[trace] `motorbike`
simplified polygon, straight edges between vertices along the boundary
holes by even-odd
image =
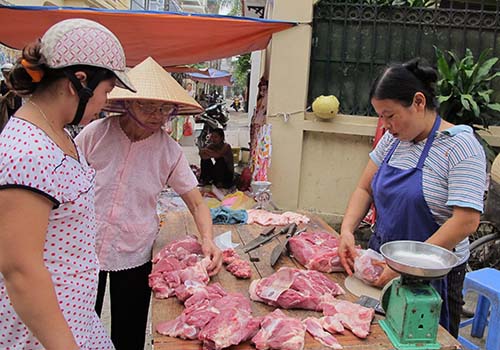
[[[219,128],[225,129],[227,125],[229,118],[229,113],[225,109],[225,102],[216,102],[205,109],[205,112],[195,117],[196,123],[203,123],[203,127],[201,131],[196,138],[196,144],[199,149],[206,147],[207,143],[208,136],[212,130]]]

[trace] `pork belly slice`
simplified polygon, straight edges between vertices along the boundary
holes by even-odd
[[[324,331],[322,326],[320,322],[317,318],[312,317],[308,317],[302,321],[305,325],[308,333],[309,333],[318,341],[322,344],[333,349],[343,349],[343,348],[334,336],[329,333]]]
[[[252,339],[252,341],[258,350],[278,349],[285,350],[303,350],[305,341],[305,327],[300,320],[287,316],[279,309],[276,310],[265,316],[261,323],[261,327],[257,334]]]
[[[370,332],[371,322],[374,316],[374,310],[348,301],[336,299],[330,296],[325,296],[321,304],[323,309],[324,316],[332,316],[335,320],[339,322],[346,328],[350,330],[355,335],[360,338],[366,338]],[[331,319],[326,320],[328,321],[323,320],[323,324],[327,321],[331,323]]]
[[[282,267],[277,272],[266,278],[256,280],[252,281],[249,291],[251,300],[262,302],[283,308],[298,308],[312,310],[321,311],[321,302],[325,294],[331,295],[335,295],[345,294],[344,290],[336,283],[332,281],[321,273],[316,271],[304,270],[295,269],[295,268]]]

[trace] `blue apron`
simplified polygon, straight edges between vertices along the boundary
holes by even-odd
[[[374,250],[378,251],[383,243],[396,240],[403,240],[426,241],[440,226],[435,221],[425,200],[423,192],[423,166],[440,124],[441,120],[438,115],[424,147],[416,168],[404,169],[399,169],[388,164],[390,159],[398,145],[399,141],[394,143],[374,177],[371,184],[374,202],[377,214],[375,232],[370,238],[369,247]],[[440,324],[447,329],[449,324],[447,294],[447,279],[433,280],[431,283],[441,296],[443,301],[440,318]]]

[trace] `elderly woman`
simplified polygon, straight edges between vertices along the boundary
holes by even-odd
[[[110,94],[110,110],[121,111],[121,115],[108,117],[91,123],[75,138],[91,166],[97,171],[96,207],[97,223],[97,250],[101,267],[96,311],[100,313],[104,296],[107,276],[110,279],[111,317],[111,338],[117,349],[143,349],[150,296],[147,277],[151,271],[152,248],[159,229],[159,221],[156,211],[157,198],[167,184],[183,198],[193,216],[200,234],[203,253],[211,258],[211,264],[208,268],[210,276],[216,274],[221,267],[221,253],[212,241],[212,223],[209,211],[197,188],[198,183],[179,145],[163,131],[162,127],[170,116],[180,114],[198,114],[202,109],[195,100],[157,63],[150,57],[128,72],[137,89],[137,95],[118,88]]]

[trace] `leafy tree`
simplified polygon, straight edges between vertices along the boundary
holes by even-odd
[[[245,89],[247,85],[248,72],[250,71],[251,66],[250,57],[250,53],[240,55],[234,64],[234,73],[233,71],[235,93],[237,89],[239,93],[242,93]]]

